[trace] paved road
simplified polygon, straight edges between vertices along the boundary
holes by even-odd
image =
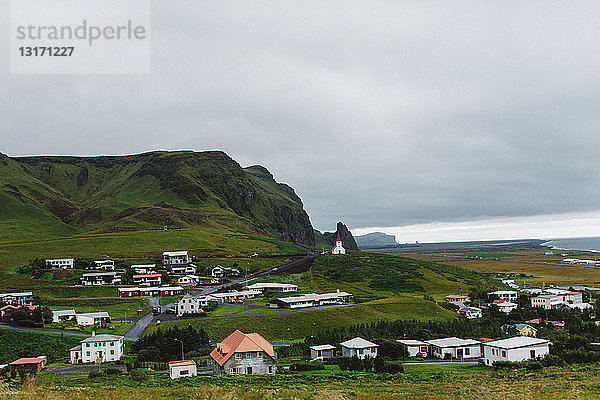
[[[230,283],[221,285],[211,286],[203,289],[203,291],[192,295],[195,297],[203,296],[223,290],[232,285],[237,284],[243,284],[253,279],[264,276],[279,274],[297,268],[305,263],[310,263],[319,254],[311,252],[303,257],[295,259],[289,262],[254,275],[247,278],[233,279]],[[165,322],[179,319],[173,314],[162,314],[155,316],[150,312],[140,317],[133,327],[128,330],[124,336],[125,340],[134,341],[140,338],[150,325],[156,324],[158,322]],[[159,298],[150,298],[150,307],[159,307]],[[160,308],[163,311],[173,306],[174,302]],[[295,246],[304,250],[308,250],[301,246]]]

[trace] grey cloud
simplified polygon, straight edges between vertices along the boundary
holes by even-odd
[[[597,210],[600,190],[596,152],[599,146],[600,28],[596,20],[600,6],[595,3],[505,2],[495,4],[476,2],[292,2],[270,1],[216,3],[178,0],[153,3],[153,73],[149,75],[111,76],[10,75],[2,66],[0,81],[0,138],[3,152],[13,155],[38,154],[121,154],[158,149],[223,149],[243,165],[261,163],[298,191],[317,229],[331,229],[339,218],[353,227],[390,226],[437,221]]]

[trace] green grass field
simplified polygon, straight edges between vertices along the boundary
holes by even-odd
[[[280,375],[249,375],[209,376],[172,380],[165,376],[153,376],[145,382],[137,382],[126,376],[92,378],[56,378],[33,381],[18,389],[0,388],[0,399],[21,399],[42,398],[51,400],[68,399],[106,399],[121,400],[190,398],[195,399],[232,400],[275,400],[284,399],[347,400],[351,399],[372,400],[388,399],[435,400],[465,399],[470,400],[515,400],[519,399],[536,400],[572,399],[585,400],[597,399],[600,395],[600,371],[597,365],[582,365],[562,368],[548,368],[534,372],[523,370],[506,371],[483,368],[479,366],[436,366],[430,367],[408,366],[403,374],[394,375],[353,372],[342,372],[331,370]]]
[[[442,308],[433,303],[414,296],[407,295],[394,298],[378,300],[362,304],[322,310],[313,310],[282,313],[283,310],[255,310],[251,313],[267,312],[267,315],[253,316],[236,316],[221,318],[200,318],[164,323],[159,326],[163,329],[176,325],[183,326],[190,324],[204,328],[208,332],[210,339],[216,341],[222,339],[237,329],[246,332],[258,332],[269,340],[280,340],[284,336],[289,339],[297,339],[309,336],[319,329],[330,329],[336,327],[348,326],[357,323],[368,323],[382,320],[389,321],[400,319],[441,320],[451,320],[456,318],[456,314]],[[148,332],[154,331],[158,326],[151,326]],[[220,305],[218,309],[227,305]]]

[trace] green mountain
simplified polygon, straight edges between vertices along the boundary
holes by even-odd
[[[196,152],[182,151],[178,152],[155,152],[125,156],[79,157],[10,157],[0,154],[0,226],[5,233],[0,235],[0,240],[34,237],[40,229],[45,231],[43,236],[59,236],[82,232],[102,232],[169,227],[176,228],[198,226],[263,234],[284,240],[310,245],[314,244],[313,228],[301,200],[290,186],[276,182],[264,166],[243,167],[221,151]]]
[[[356,244],[357,242],[358,247],[362,249],[366,248],[381,247],[392,247],[399,246],[395,239],[395,236],[386,234],[381,232],[374,232],[360,236],[355,236]]]

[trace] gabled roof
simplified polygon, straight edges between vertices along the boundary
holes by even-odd
[[[519,324],[515,324],[514,326],[517,331],[522,331],[524,329],[529,328],[535,330],[533,331],[537,331],[536,329],[531,326],[527,324],[521,323],[517,323]]]
[[[110,318],[110,314],[109,313],[104,311],[99,311],[101,312],[83,313],[77,314],[78,317],[97,318]]]
[[[162,277],[162,274],[157,273],[155,274],[145,274],[133,275],[132,279],[145,278],[153,278]]]
[[[188,255],[188,251],[165,251],[164,253],[163,251],[163,256],[181,256]]]
[[[123,336],[118,336],[106,334],[97,334],[99,335],[94,335],[86,338],[81,341],[81,343],[98,342],[105,342],[116,341],[120,339],[123,339]]]
[[[75,315],[76,313],[74,309],[67,309],[69,310],[64,310],[52,311],[52,314],[55,315],[59,316],[68,315]]]
[[[369,341],[366,340],[359,337],[354,338],[343,342],[339,345],[347,348],[365,348],[378,347],[378,345]]]
[[[448,338],[443,338],[424,341],[427,343],[434,346],[441,347],[459,347],[464,346],[479,345],[481,342],[471,339],[465,339],[454,337],[450,337]]]
[[[189,366],[196,365],[196,362],[193,360],[181,360],[179,361],[173,361],[169,362],[169,366],[172,367]]]
[[[399,343],[408,346],[423,346],[428,344],[418,340],[408,339],[398,339],[400,340],[395,340]]]
[[[491,346],[504,349],[510,349],[530,346],[542,344],[552,344],[550,340],[538,338],[523,336],[519,336],[511,338],[498,340],[483,344],[486,346]]]
[[[223,366],[225,362],[231,358],[235,353],[256,351],[257,352],[264,352],[270,356],[275,362],[276,360],[275,352],[272,345],[259,334],[257,333],[244,334],[242,331],[236,330],[221,342],[217,344],[217,347],[209,354],[219,365]]]
[[[341,241],[340,235],[338,231],[337,236],[336,242],[337,241]]]
[[[325,344],[323,345],[319,345],[311,346],[310,349],[317,351],[322,350],[320,351],[328,350],[332,350],[336,348],[335,346],[329,344]]]
[[[20,365],[37,364],[41,363],[45,361],[46,361],[45,358],[40,357],[36,357],[34,358],[21,358],[10,363],[9,365]]]

